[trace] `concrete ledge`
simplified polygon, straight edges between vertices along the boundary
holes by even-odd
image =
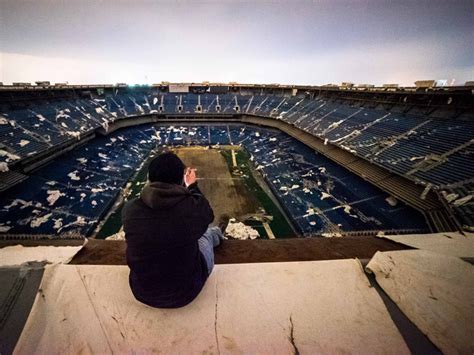
[[[346,259],[356,258],[361,259],[369,259],[378,251],[402,250],[411,248],[388,240],[369,236],[363,237],[325,238],[302,238],[267,240],[249,240],[245,241],[235,240],[225,241],[222,245],[215,249],[215,261],[218,264],[300,261]],[[71,264],[110,265],[126,265],[125,254],[126,243],[122,241],[110,241],[90,239],[81,251],[72,259]]]
[[[99,266],[55,265],[47,267],[28,320],[15,349],[15,353],[155,353],[277,353],[281,354],[302,353],[387,353],[408,354],[409,350],[378,294],[370,284],[357,260],[332,260],[328,261],[227,265],[217,265],[202,291],[194,301],[181,309],[154,309],[135,301],[128,285],[128,268],[124,266]]]

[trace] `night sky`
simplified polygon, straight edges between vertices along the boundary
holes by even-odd
[[[461,85],[474,78],[474,1],[289,1],[268,2],[216,1],[92,1],[0,0],[0,82],[45,80],[74,83],[158,83],[162,81],[183,82],[215,81],[220,82],[300,84],[321,84],[347,82],[376,84],[395,83],[410,86],[418,79],[455,79],[455,84]]]

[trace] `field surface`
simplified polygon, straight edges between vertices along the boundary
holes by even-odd
[[[198,186],[209,201],[214,211],[216,223],[221,215],[226,214],[231,217],[239,218],[249,214],[254,214],[258,212],[259,205],[257,200],[251,195],[245,186],[243,178],[233,177],[230,172],[226,160],[219,150],[202,147],[193,147],[189,148],[181,148],[175,149],[176,154],[182,159],[186,166],[197,169],[198,182]]]

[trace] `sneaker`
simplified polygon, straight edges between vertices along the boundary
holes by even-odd
[[[229,223],[230,218],[229,215],[225,214],[224,214],[220,216],[217,226],[219,227],[221,231],[223,236],[225,235],[225,232]]]

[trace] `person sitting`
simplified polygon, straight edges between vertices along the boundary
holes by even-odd
[[[175,308],[185,306],[195,299],[203,287],[214,266],[214,248],[221,243],[223,226],[208,227],[214,219],[214,213],[208,201],[198,188],[196,170],[185,167],[181,159],[170,151],[158,156],[151,161],[148,171],[148,182],[141,191],[140,196],[127,202],[122,211],[122,219],[126,242],[126,253],[127,263],[130,269],[129,282],[133,294],[138,301],[150,306],[160,308]]]

